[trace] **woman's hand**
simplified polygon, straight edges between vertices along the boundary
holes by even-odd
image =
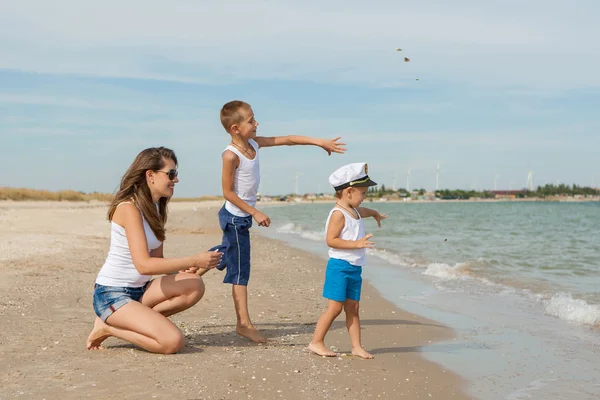
[[[188,271],[192,268],[201,269],[212,269],[218,266],[224,253],[219,252],[215,250],[211,252],[203,252],[199,253],[194,256],[192,256],[193,264],[187,271]]]

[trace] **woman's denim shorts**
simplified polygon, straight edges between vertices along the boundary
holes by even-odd
[[[94,285],[93,305],[96,315],[104,321],[118,309],[129,302],[134,301],[139,301],[147,288],[150,282],[141,287],[125,287],[107,286],[96,284]]]

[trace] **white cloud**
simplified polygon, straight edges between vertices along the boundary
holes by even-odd
[[[95,108],[99,105],[94,105],[90,102],[78,99],[60,97],[49,95],[43,95],[37,94],[33,95],[12,93],[0,93],[0,103],[26,105],[36,105],[53,106],[73,108]]]
[[[450,132],[429,132],[392,132],[362,133],[351,133],[346,136],[346,140],[353,143],[376,143],[380,145],[387,145],[403,143],[427,143],[438,146],[473,146],[480,147],[491,146],[496,150],[503,150],[533,148],[537,149],[552,148],[560,148],[569,144],[569,138],[565,136],[564,138],[553,138],[543,137],[539,135],[532,135],[531,132],[513,132],[489,131],[480,133]]]
[[[125,112],[149,114],[154,113],[176,113],[193,112],[194,115],[211,116],[215,115],[216,110],[189,105],[171,104],[159,95],[139,92],[114,85],[92,84],[75,84],[71,82],[64,82],[58,85],[52,85],[46,82],[44,84],[34,88],[0,92],[0,104],[19,105],[51,106],[53,107],[96,110],[116,110]]]
[[[18,135],[22,138],[30,136],[39,137],[50,137],[63,136],[84,135],[88,135],[92,133],[92,131],[83,129],[61,128],[9,128],[4,131],[8,135]]]
[[[418,77],[425,82],[447,81],[554,87],[577,87],[600,84],[596,71],[600,65],[600,50],[595,42],[600,30],[593,16],[600,12],[600,6],[590,0],[575,2],[530,0],[526,2],[513,0],[478,2],[464,0],[450,4],[436,1],[402,2],[383,0],[368,2],[334,0],[326,2],[306,1],[251,2],[232,0],[225,3],[185,0],[174,2],[154,0],[107,1],[96,3],[73,0],[44,1],[22,0],[0,4],[0,68],[22,69],[28,71],[132,77],[220,83],[250,78],[271,79],[296,79],[389,86],[406,85]],[[412,58],[411,64],[401,62],[402,53]],[[406,48],[400,55],[393,50],[398,46]]]

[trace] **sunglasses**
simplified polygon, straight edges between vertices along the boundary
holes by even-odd
[[[178,175],[178,171],[176,169],[172,169],[168,171],[158,170],[155,172],[162,172],[167,174],[169,179],[169,180],[174,181],[175,179]]]

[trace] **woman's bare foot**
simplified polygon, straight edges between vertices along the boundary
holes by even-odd
[[[237,326],[236,328],[236,332],[240,335],[247,338],[253,342],[258,343],[266,343],[267,339],[263,336],[262,336],[258,330],[253,327],[245,327]]]
[[[332,357],[334,357],[338,355],[334,352],[328,349],[324,344],[325,343],[316,343],[310,342],[308,346],[308,349],[314,353],[321,356]]]
[[[86,346],[88,350],[96,350],[101,348],[101,343],[106,339],[111,336],[108,332],[108,325],[98,317],[97,317],[94,324],[92,331],[88,337],[86,342]]]
[[[352,349],[352,355],[363,358],[364,359],[372,359],[375,357],[374,356],[361,347],[357,348]]]

